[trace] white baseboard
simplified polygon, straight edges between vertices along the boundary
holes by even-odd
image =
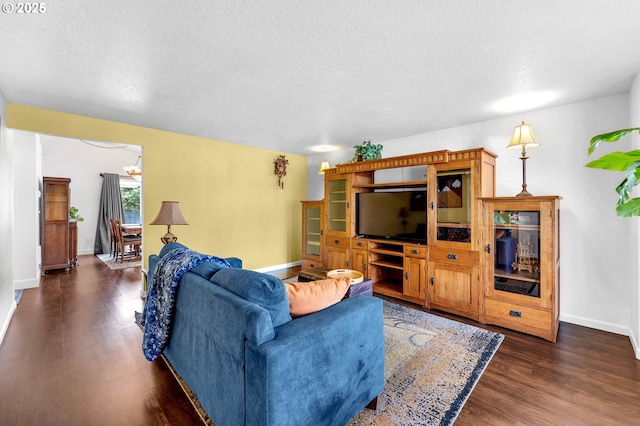
[[[255,269],[256,272],[259,272],[264,273],[278,270],[283,269],[299,266],[301,265],[301,261],[296,261],[298,262],[292,262],[284,264],[271,266],[262,268]]]
[[[640,360],[640,342],[638,342],[638,336],[636,336],[632,333],[630,331],[629,336],[630,340],[635,353],[636,359]]]
[[[83,255],[93,255],[94,253],[94,249],[79,249],[78,252],[78,256]]]
[[[40,278],[35,278],[37,279],[32,279],[16,281],[14,283],[14,289],[17,290],[24,289],[35,288],[39,287]]]
[[[582,326],[599,330],[613,333],[628,336],[629,334],[629,330],[628,326],[624,326],[591,319],[577,316],[564,314],[560,314],[560,321],[566,322]]]
[[[0,346],[2,343],[11,320],[17,306],[17,304],[14,299],[11,307],[7,317],[0,332]]]

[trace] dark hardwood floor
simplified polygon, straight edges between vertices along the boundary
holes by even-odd
[[[80,265],[75,271],[50,274],[42,278],[40,288],[25,290],[0,348],[0,425],[183,425],[200,424],[200,420],[171,373],[162,361],[147,362],[141,352],[142,333],[133,322],[133,311],[142,309],[140,268],[111,271],[93,256],[80,256]],[[482,327],[505,334],[505,339],[460,413],[455,425],[577,425],[640,424],[640,361],[636,360],[627,337],[562,323],[556,345],[534,337],[490,326]],[[284,278],[298,272],[294,269],[274,274]],[[432,312],[481,327],[476,323],[454,316]]]

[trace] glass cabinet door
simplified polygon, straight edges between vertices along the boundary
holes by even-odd
[[[540,260],[544,250],[540,243],[540,223],[541,216],[540,211],[528,210],[501,210],[493,209],[493,215],[495,247],[493,290],[521,295],[540,299]]]
[[[347,213],[348,203],[347,178],[341,179],[333,179],[328,182],[328,231],[347,232]]]
[[[307,207],[305,215],[305,228],[306,232],[305,237],[305,254],[316,256],[320,256],[321,252],[321,209],[318,207]]]
[[[471,242],[471,171],[468,167],[463,169],[441,171],[437,171],[437,241],[443,241],[460,242],[467,243]]]

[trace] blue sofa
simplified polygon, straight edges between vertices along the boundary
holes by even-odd
[[[319,312],[293,319],[290,315],[287,295],[283,281],[270,275],[242,269],[242,260],[228,257],[232,269],[215,263],[203,263],[183,274],[177,288],[173,326],[164,354],[195,394],[202,406],[217,425],[339,425],[347,423],[354,415],[376,400],[384,385],[384,347],[382,301],[374,297],[358,296],[344,300]],[[164,246],[159,255],[151,255],[149,259],[149,274],[154,273],[158,261],[171,250],[184,247],[176,242]]]

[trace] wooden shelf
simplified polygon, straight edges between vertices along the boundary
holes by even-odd
[[[373,290],[374,292],[397,298],[403,294],[401,285],[393,282],[384,281],[380,281],[372,284]]]
[[[443,222],[439,222],[436,227],[443,228],[464,228],[468,229],[472,226],[471,225],[470,223],[459,223]]]
[[[380,260],[370,261],[369,260],[369,264],[379,266],[385,267],[393,269],[403,270],[404,268],[402,262],[401,264],[395,263],[397,262],[388,261],[381,259]]]
[[[507,272],[505,269],[495,268],[494,275],[497,277],[522,281],[538,283],[540,282],[540,273],[518,272],[517,271]]]
[[[383,248],[371,248],[368,250],[372,253],[375,253],[394,256],[402,256],[403,254],[403,246],[399,246],[398,250]]]
[[[536,231],[540,230],[540,225],[534,225],[514,224],[496,224],[494,229],[509,230],[523,230]]]
[[[427,181],[412,181],[410,182],[399,182],[387,183],[369,184],[353,185],[354,188],[384,189],[401,188],[408,188],[427,187]]]

